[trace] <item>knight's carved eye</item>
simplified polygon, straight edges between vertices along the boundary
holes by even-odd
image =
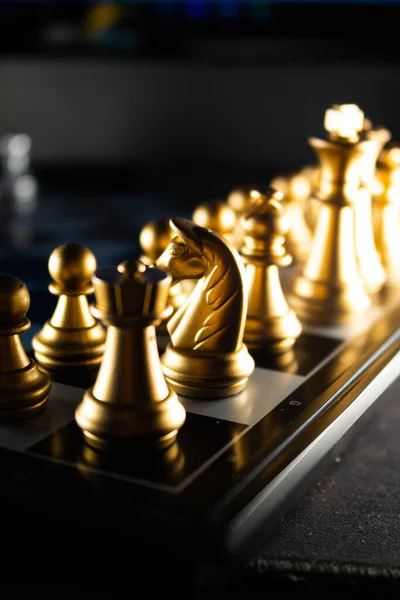
[[[187,246],[178,244],[172,244],[169,250],[170,255],[174,256],[178,256],[183,254],[187,252]]]

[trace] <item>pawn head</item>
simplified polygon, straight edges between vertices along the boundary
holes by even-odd
[[[195,223],[201,226],[212,230],[224,236],[232,233],[236,222],[236,215],[234,210],[229,205],[222,201],[218,200],[199,205],[194,212],[192,218]]]
[[[91,279],[97,267],[95,256],[88,248],[82,245],[74,243],[67,243],[55,249],[50,256],[48,266],[50,274],[55,283],[55,287],[61,291],[81,292],[83,293],[89,288],[91,288]]]
[[[0,274],[0,327],[7,328],[19,325],[24,319],[30,305],[30,296],[26,285],[19,279],[13,276],[5,274]]]
[[[241,225],[246,234],[262,240],[277,235],[285,235],[289,229],[289,221],[285,213],[282,201],[284,197],[282,192],[270,186],[266,188],[265,192],[258,197],[247,209],[243,214],[241,221]]]
[[[139,233],[139,243],[145,255],[149,258],[151,262],[155,262],[167,247],[174,234],[170,227],[168,219],[157,219],[146,224]]]
[[[229,194],[227,198],[227,204],[239,215],[256,199],[260,196],[259,190],[255,188],[255,186],[246,186],[244,187],[234,188]]]

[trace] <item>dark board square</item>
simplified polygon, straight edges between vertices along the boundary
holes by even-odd
[[[167,450],[158,452],[153,455],[140,450],[127,451],[118,456],[99,452],[92,449],[85,443],[82,433],[74,421],[70,423],[30,448],[28,452],[48,458],[65,462],[85,471],[95,468],[108,473],[141,480],[170,487],[176,487],[225,447],[233,442],[238,435],[246,426],[242,424],[191,413],[187,413],[186,421],[179,433],[177,442]]]
[[[303,376],[307,375],[313,370],[341,345],[343,341],[338,339],[330,338],[306,333],[302,333],[299,337],[294,346],[292,351],[280,355],[272,356],[267,353],[264,349],[252,349],[251,353],[258,367],[279,371],[287,372]]]

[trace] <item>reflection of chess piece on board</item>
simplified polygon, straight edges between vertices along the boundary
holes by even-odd
[[[358,132],[363,127],[363,114],[359,110],[347,111],[338,106],[328,110],[325,117],[325,126],[329,134],[326,138],[311,138],[309,142],[320,158],[320,185],[314,196],[321,201],[312,247],[309,258],[301,275],[294,281],[292,304],[299,318],[317,322],[336,323],[349,321],[367,309],[371,303],[358,269],[355,244],[353,203],[358,201],[360,188],[360,161],[365,151],[365,146],[374,142],[359,140]]]
[[[263,366],[276,370],[277,369],[282,372],[291,373],[298,373],[299,366],[299,362],[296,353],[292,348],[279,354],[271,354],[267,361],[263,360]],[[260,349],[252,349],[252,354],[257,363],[257,356],[264,351],[261,347]]]
[[[382,262],[387,274],[387,285],[391,287],[400,287],[400,145],[393,143],[390,147],[384,150],[381,155],[379,161],[378,176],[381,187],[380,193],[376,198],[375,206],[376,222],[376,243]]]
[[[159,269],[147,267],[139,261],[126,261],[117,268],[101,269],[93,278],[97,303],[91,309],[95,317],[107,325],[107,334],[105,352],[94,386],[88,389],[76,411],[76,420],[88,444],[99,450],[140,445],[154,449],[168,446],[175,441],[179,428],[184,424],[186,414],[174,391],[170,390],[161,369],[154,327],[172,311],[167,303],[171,278]]]
[[[96,269],[96,260],[92,252],[87,248],[79,244],[68,243],[55,249],[51,254],[48,265],[49,272],[53,280],[49,287],[50,292],[59,297],[56,308],[50,320],[46,322],[43,328],[33,339],[32,343],[36,360],[48,372],[61,372],[76,375],[77,371],[82,372],[92,371],[94,375],[101,362],[104,350],[105,336],[105,330],[94,318],[90,312],[87,297],[93,290],[91,279]]]
[[[248,309],[244,337],[244,341],[250,348],[257,347],[262,347],[264,351],[274,354],[290,350],[301,332],[301,326],[294,312],[289,308],[281,287],[278,268],[289,265],[292,261],[292,257],[286,251],[284,247],[285,237],[289,229],[289,219],[285,217],[281,201],[283,197],[282,193],[270,188],[249,206],[242,217],[241,222],[244,233],[243,244],[240,253],[244,261],[248,285]]]
[[[101,452],[84,443],[80,449],[80,453],[76,461],[78,468],[82,474],[88,478],[97,477],[89,467],[100,469],[106,469],[110,471],[118,470],[120,472],[126,465],[126,471],[135,477],[146,479],[151,475],[153,477],[158,475],[161,481],[172,484],[179,480],[185,465],[185,456],[177,440],[161,452],[159,450],[152,452],[148,451],[144,457],[142,452],[122,452],[118,453],[108,452]]]
[[[229,396],[243,390],[254,368],[254,361],[242,341],[247,309],[247,297],[244,268],[240,257],[231,245],[217,233],[201,227],[186,219],[174,218],[170,222],[176,236],[157,262],[158,266],[169,273],[176,280],[191,278],[199,280],[185,303],[167,323],[171,340],[161,358],[164,373],[168,382],[180,393],[187,396],[214,398]]]
[[[173,237],[173,233],[170,226],[168,219],[157,219],[147,223],[141,230],[139,236],[139,242],[143,253],[138,259],[148,266],[153,266],[158,258],[164,251]],[[185,282],[180,282],[170,288],[169,293],[168,302],[174,312],[183,304],[187,297],[188,291],[185,286]],[[163,321],[157,328],[157,332],[161,334],[167,333],[167,322]]]
[[[216,232],[231,242],[236,221],[236,213],[229,205],[221,200],[216,200],[197,206],[192,215],[192,219],[196,224]]]
[[[234,211],[236,218],[236,222],[232,234],[231,242],[236,249],[240,248],[242,242],[243,234],[240,222],[240,217],[249,205],[257,198],[258,198],[260,193],[258,189],[254,186],[244,186],[235,188],[231,190],[227,197],[227,204]]]
[[[49,379],[26,354],[21,343],[20,334],[29,329],[30,323],[26,316],[30,303],[29,293],[22,281],[10,275],[0,274],[0,419],[3,420],[24,418],[32,416],[39,412],[45,407],[51,388],[51,383]]]

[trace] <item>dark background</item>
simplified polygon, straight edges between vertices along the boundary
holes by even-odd
[[[40,308],[47,308],[47,260],[54,247],[69,240],[89,244],[101,265],[128,248],[136,252],[139,228],[150,218],[173,215],[176,207],[186,216],[199,200],[225,195],[236,184],[267,180],[272,175],[301,167],[314,160],[306,137],[322,132],[324,112],[332,103],[357,103],[374,124],[389,127],[395,139],[400,140],[400,3],[281,2],[220,0],[216,2],[194,0],[111,3],[99,2],[14,2],[0,2],[0,134],[23,131],[32,137],[32,164],[39,181],[39,202],[32,233],[22,235],[23,245],[6,250],[2,238],[2,267],[25,280],[32,295],[43,298]],[[275,580],[296,593],[316,587],[326,596],[335,586],[368,590],[375,584],[379,592],[394,585],[397,598],[400,579],[398,547],[399,447],[398,386],[390,390],[391,410],[381,412],[379,417],[288,518],[243,575],[241,569],[229,584],[229,597],[265,598]],[[226,577],[221,575],[220,586],[212,585],[216,595],[227,590]],[[38,302],[33,299],[30,315],[33,321]],[[163,560],[151,560],[157,573]],[[199,577],[202,585],[209,591],[205,578]]]
[[[332,103],[357,103],[374,123],[387,126],[396,138],[400,138],[400,87],[398,34],[400,7],[396,2],[281,2],[220,0],[212,3],[204,0],[159,1],[111,3],[99,2],[0,2],[0,132],[23,131],[32,136],[32,157],[37,166],[125,167],[137,174],[162,169],[178,174],[189,167],[198,180],[209,168],[231,180],[258,178],[262,173],[298,168],[314,159],[305,138],[322,130],[324,110]]]

